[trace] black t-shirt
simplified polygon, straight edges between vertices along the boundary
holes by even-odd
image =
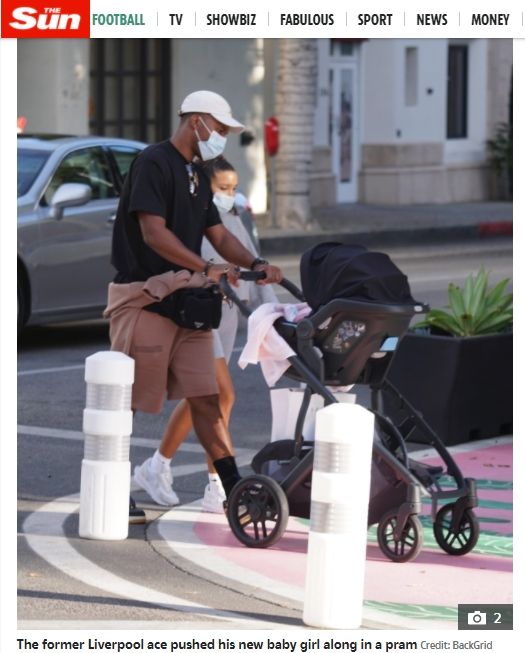
[[[187,248],[200,255],[202,239],[206,228],[222,223],[215,205],[208,179],[197,164],[189,164],[169,140],[146,147],[135,159],[125,181],[117,212],[113,235],[111,262],[117,271],[115,281],[121,283],[144,281],[152,276],[172,270],[177,272],[181,267],[164,259],[144,243],[137,214],[143,212],[161,216],[166,220],[167,228],[175,234]]]

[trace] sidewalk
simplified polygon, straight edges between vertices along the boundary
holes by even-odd
[[[480,522],[480,536],[475,550],[464,556],[450,556],[440,549],[433,536],[429,498],[424,499],[421,518],[424,534],[424,547],[415,561],[397,564],[386,559],[379,549],[374,527],[369,528],[365,584],[363,628],[379,629],[456,630],[458,604],[512,603],[512,435],[455,446],[449,448],[465,475],[476,478],[480,505],[474,510]],[[234,538],[223,516],[201,512],[200,501],[167,511],[156,523],[149,540],[167,558],[173,558],[180,565],[181,558],[191,564],[193,574],[216,577],[218,583],[244,594],[254,594],[272,603],[301,611],[303,607],[308,534],[308,520],[290,518],[287,529],[281,540],[269,549],[246,548]],[[421,451],[419,457],[429,464],[439,463],[434,450]]]
[[[263,255],[276,255],[300,253],[320,240],[332,240],[355,243],[377,248],[395,245],[425,245],[466,240],[470,241],[495,236],[512,236],[512,202],[475,202],[440,205],[432,204],[397,206],[356,204],[343,204],[313,211],[318,226],[309,231],[299,229],[285,230],[271,226],[271,216],[256,216]]]

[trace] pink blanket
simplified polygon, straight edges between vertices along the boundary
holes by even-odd
[[[268,386],[272,387],[284,373],[290,365],[287,359],[296,353],[277,332],[273,326],[275,320],[282,317],[291,322],[298,322],[311,313],[311,309],[306,303],[292,304],[265,303],[253,312],[248,319],[248,325],[247,342],[239,358],[238,364],[243,369],[249,364],[260,364],[263,375]]]

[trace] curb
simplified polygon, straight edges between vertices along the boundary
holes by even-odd
[[[512,237],[513,233],[513,225],[512,221],[494,221],[489,222],[483,222],[478,225],[479,231],[480,236],[484,237],[499,236],[508,236]]]
[[[461,241],[473,241],[484,238],[505,237],[512,236],[512,222],[489,222],[477,224],[440,227],[432,227],[362,232],[357,233],[341,232],[327,232],[270,237],[260,236],[261,251],[263,255],[276,255],[299,254],[316,244],[323,241],[335,241],[347,244],[358,244],[367,247],[373,247],[382,248],[391,246],[428,245]]]

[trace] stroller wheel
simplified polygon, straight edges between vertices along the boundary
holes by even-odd
[[[262,475],[253,475],[242,479],[235,485],[228,498],[227,516],[232,532],[239,541],[248,547],[267,548],[279,540],[286,529],[289,515],[289,507],[287,498],[281,486],[271,477]]]
[[[421,523],[418,517],[414,515],[410,515],[407,520],[400,537],[396,538],[395,531],[398,517],[398,513],[397,509],[393,509],[384,515],[378,525],[377,530],[377,537],[380,548],[386,557],[395,562],[406,562],[415,558],[420,551],[423,543],[423,532]]]
[[[475,546],[479,537],[479,522],[472,509],[468,508],[464,510],[457,528],[453,528],[453,510],[455,504],[451,503],[443,506],[437,513],[433,528],[435,538],[439,546],[447,553],[451,555],[463,555],[471,551]]]

